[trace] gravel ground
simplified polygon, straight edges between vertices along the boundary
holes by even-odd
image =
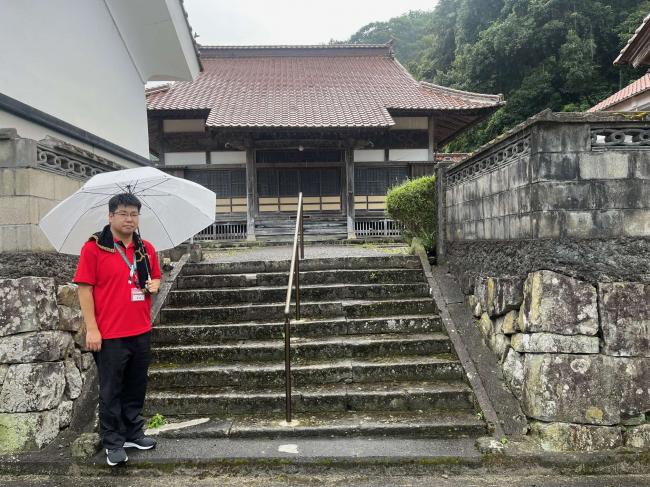
[[[434,475],[397,477],[393,476],[360,476],[349,472],[345,474],[311,475],[290,475],[212,476],[208,475],[192,476],[167,475],[152,477],[140,476],[116,476],[108,474],[103,477],[67,477],[33,476],[10,477],[0,476],[0,484],[4,487],[82,487],[86,486],[99,487],[251,487],[309,486],[366,487],[500,487],[506,485],[510,487],[639,487],[650,486],[650,475],[602,476],[538,476],[522,477],[513,475],[453,476]]]
[[[367,244],[363,245],[305,245],[305,259],[348,257],[358,257],[396,255],[405,255],[409,253],[409,247],[402,244]],[[221,262],[283,260],[291,260],[292,246],[261,246],[263,247],[217,249],[204,251],[204,261]]]

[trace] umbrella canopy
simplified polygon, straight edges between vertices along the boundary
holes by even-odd
[[[83,245],[92,234],[102,229],[108,222],[108,202],[111,197],[120,193],[133,193],[142,204],[139,228],[143,238],[151,242],[158,251],[175,247],[213,223],[215,218],[216,193],[194,182],[172,176],[152,167],[142,167],[98,174],[87,181],[82,188],[56,206],[41,219],[39,226],[57,251],[68,254],[78,255]]]

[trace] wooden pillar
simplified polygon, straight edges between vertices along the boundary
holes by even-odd
[[[434,116],[430,115],[428,118],[428,161],[435,161],[435,157],[436,147],[434,133]]]
[[[246,183],[247,205],[247,240],[252,241],[256,241],[255,232],[255,218],[257,205],[256,196],[256,176],[254,156],[254,149],[247,145],[246,150]]]
[[[165,165],[165,156],[164,137],[164,133],[163,124],[164,122],[162,118],[158,118],[158,132],[159,142],[158,146],[159,154],[159,165]]]
[[[348,239],[356,239],[355,226],[354,195],[355,195],[354,188],[354,171],[353,152],[351,148],[346,148],[345,153],[345,175],[344,196],[346,203],[346,209],[347,227]]]

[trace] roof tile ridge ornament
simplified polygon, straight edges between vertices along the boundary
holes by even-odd
[[[279,57],[306,56],[321,56],[325,57],[329,55],[343,58],[347,54],[351,56],[364,56],[391,57],[392,48],[386,44],[315,44],[313,45],[210,45],[200,46],[200,52],[203,59],[249,57]],[[344,51],[352,51],[347,53]]]
[[[174,82],[169,82],[159,86],[149,88],[145,88],[145,96],[148,96],[157,93],[164,92],[168,91],[171,87],[173,83]]]
[[[503,94],[487,94],[468,91],[453,88],[440,85],[425,81],[419,81],[420,85],[425,88],[435,90],[449,92],[449,93],[472,99],[483,101],[487,100],[496,102],[495,105],[505,105],[506,103]]]

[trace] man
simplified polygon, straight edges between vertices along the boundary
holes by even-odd
[[[156,444],[155,440],[144,435],[144,420],[141,414],[145,397],[150,356],[150,317],[151,295],[157,293],[160,285],[160,270],[154,247],[148,242],[142,241],[137,232],[141,203],[132,193],[114,195],[108,202],[109,222],[102,231],[92,235],[83,246],[74,280],[79,286],[79,297],[86,328],[86,348],[92,351],[98,368],[100,433],[108,464],[114,466],[129,460],[124,448],[152,449]]]

